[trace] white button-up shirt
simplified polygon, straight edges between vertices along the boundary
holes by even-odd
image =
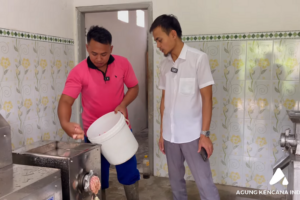
[[[161,69],[159,88],[165,91],[165,99],[164,103],[165,107],[163,117],[163,138],[168,141],[174,143],[187,143],[199,138],[202,130],[202,99],[200,89],[213,84],[214,82],[210,69],[208,57],[205,53],[184,44],[183,48],[177,60],[174,62],[169,54],[161,63]],[[171,71],[171,67],[178,69],[177,74]]]

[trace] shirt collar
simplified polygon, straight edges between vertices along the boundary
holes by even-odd
[[[87,58],[88,67],[93,69],[97,69],[98,71],[98,68],[94,65],[90,59],[90,57]],[[115,59],[111,54],[110,57],[108,61],[107,65],[109,65],[114,62]]]
[[[188,50],[188,46],[184,43],[184,45],[182,49],[178,58],[182,59],[183,60],[187,59],[186,58],[187,50]],[[169,57],[167,58],[173,61],[170,53],[167,57]]]

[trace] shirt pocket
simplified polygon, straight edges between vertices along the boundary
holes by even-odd
[[[195,78],[180,78],[179,87],[179,93],[182,94],[188,95],[196,93],[195,92]]]

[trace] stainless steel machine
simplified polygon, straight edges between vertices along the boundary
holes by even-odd
[[[300,194],[293,194],[293,192],[297,192],[298,190],[300,193],[300,111],[296,111],[288,110],[287,113],[289,117],[293,123],[293,127],[292,130],[290,129],[285,130],[285,132],[281,134],[280,140],[280,144],[283,149],[286,153],[285,157],[284,155],[277,163],[276,162],[273,168],[273,172],[274,174],[278,167],[279,168],[283,169],[287,167],[288,167],[288,178],[287,176],[288,183],[287,188],[289,195],[287,195],[287,200],[300,200]]]
[[[62,200],[62,188],[60,174],[60,170],[58,169],[20,165],[13,164],[13,165],[0,169],[0,200]]]
[[[27,166],[23,165],[12,164],[11,134],[11,130],[9,125],[4,118],[0,114],[0,200],[62,200],[62,191],[60,170],[56,169],[40,167]]]
[[[100,150],[100,146],[91,144],[71,142],[53,141],[40,141],[13,151],[13,162],[19,164],[57,168],[61,170],[63,196],[63,200],[90,200],[100,196],[100,190],[96,195],[91,192],[91,180],[96,179],[100,182],[100,161],[101,155]]]

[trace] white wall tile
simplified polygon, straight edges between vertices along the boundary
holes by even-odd
[[[285,111],[291,109],[299,110],[300,94],[299,78],[300,40],[263,40],[259,41],[249,40],[247,41],[194,42],[186,43],[192,47],[206,52],[211,60],[217,60],[218,65],[213,75],[215,82],[213,88],[214,106],[211,127],[212,138],[214,145],[214,152],[210,160],[211,168],[215,172],[214,182],[224,184],[263,189],[286,189],[279,183],[273,186],[269,186],[269,182],[272,176],[272,166],[284,153],[279,144],[280,133],[293,126]],[[161,92],[158,88],[159,62],[165,57],[158,51],[154,49],[154,68],[155,72],[154,85],[154,114],[155,118],[154,149],[154,162],[155,176],[166,176],[169,174],[164,170],[166,163],[166,157],[159,150],[157,145],[160,131],[160,117],[159,108]],[[186,174],[186,178],[192,180],[192,177]]]
[[[69,140],[69,138],[61,129],[57,115],[57,106],[59,97],[63,89],[67,75],[74,66],[74,45],[68,45],[5,37],[0,37],[0,114],[4,116],[11,125],[12,131],[12,145],[15,149],[25,144],[38,141],[42,139],[48,139]],[[73,115],[78,114],[74,110]]]

